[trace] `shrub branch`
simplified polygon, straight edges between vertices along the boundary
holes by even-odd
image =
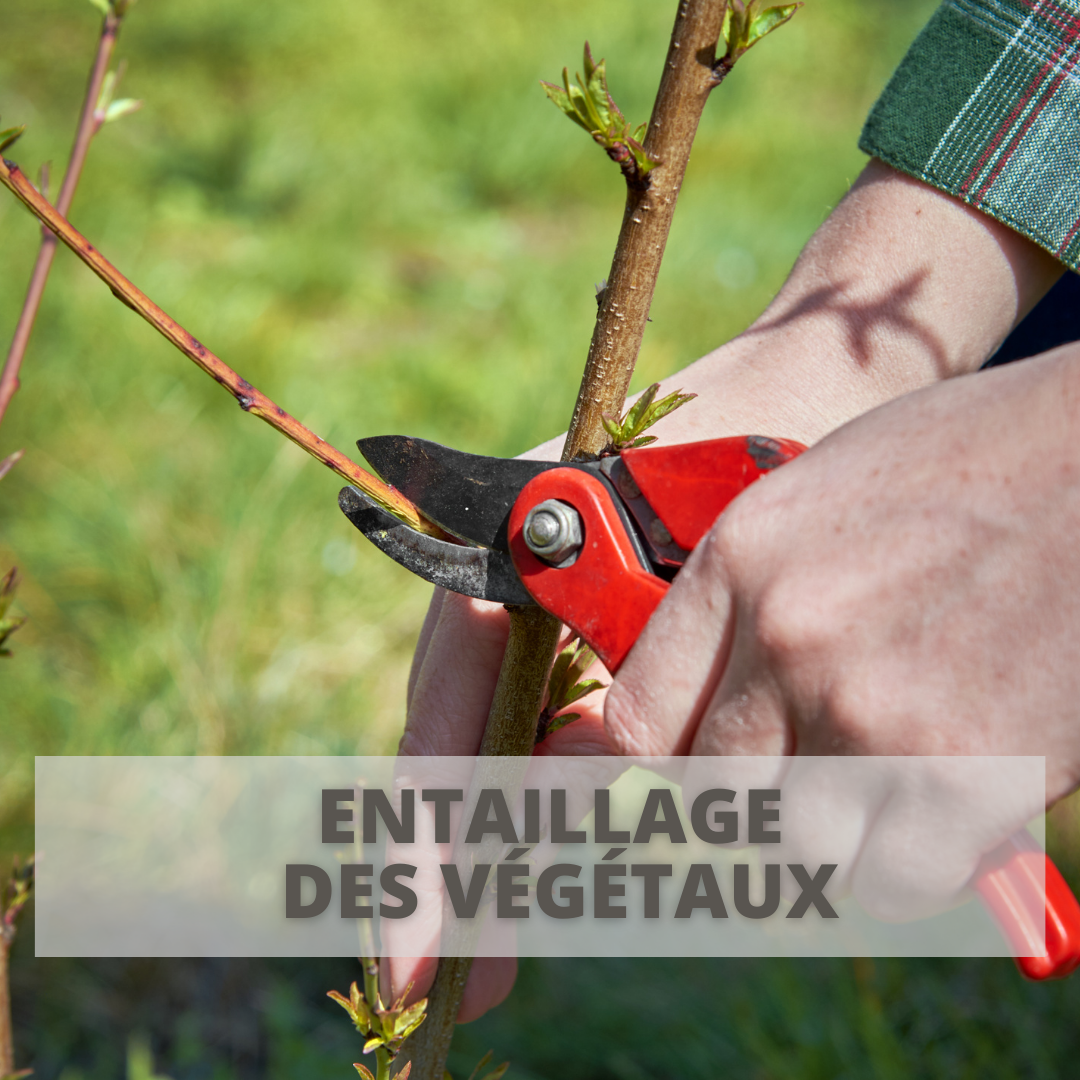
[[[70,209],[91,142],[105,121],[105,114],[98,106],[123,17],[110,9],[103,20],[96,53],[89,78],[73,146],[56,204],[59,213],[66,218]],[[19,374],[56,251],[58,238],[51,230],[43,225],[41,246],[31,276],[27,293],[0,378],[0,422],[19,385]],[[47,189],[41,193],[47,198]]]
[[[425,516],[398,491],[361,467],[312,432],[226,364],[144,294],[95,249],[64,217],[44,199],[14,163],[0,157],[0,181],[107,285],[118,299],[140,315],[207,374],[230,392],[244,411],[261,419],[325,465],[348,483],[356,486],[381,506],[414,529],[444,539],[453,539]]]
[[[716,53],[724,21],[725,0],[680,0],[661,82],[643,146],[648,158],[657,162],[643,178],[628,177],[626,208],[608,282],[602,297],[581,386],[561,460],[598,456],[610,439],[603,423],[604,413],[621,415],[645,328],[650,305],[676,203],[702,110],[711,90],[719,84]],[[561,625],[540,608],[510,608],[510,634],[480,754],[531,754]],[[428,1019],[408,1045],[414,1064],[413,1080],[441,1080],[471,962],[466,958],[443,958],[429,996]]]

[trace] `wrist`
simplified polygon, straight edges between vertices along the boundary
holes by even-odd
[[[856,416],[887,401],[940,380],[977,370],[1063,271],[1060,263],[1027,239],[963,203],[878,162],[871,162],[857,183],[807,245],[777,297],[746,332],[666,382],[662,393],[679,385],[702,398],[664,423],[663,436],[670,442],[755,430],[811,443]]]

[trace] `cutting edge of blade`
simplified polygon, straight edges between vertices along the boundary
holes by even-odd
[[[355,487],[344,487],[339,494],[339,506],[355,527],[378,548],[400,565],[432,584],[466,596],[505,604],[526,605],[535,603],[521,582],[508,554],[489,548],[461,545],[437,539],[418,532],[385,511]]]

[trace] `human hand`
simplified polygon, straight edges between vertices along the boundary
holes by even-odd
[[[679,387],[699,394],[696,403],[667,417],[655,431],[669,444],[744,433],[780,436],[811,444],[848,420],[896,396],[948,376],[976,369],[1060,273],[1060,266],[1025,239],[962,204],[874,162],[807,247],[777,299],[747,333],[705,357],[662,386],[661,394]],[[437,590],[420,637],[410,678],[408,719],[400,750],[402,754],[474,755],[479,747],[506,640],[508,621],[503,608]],[[596,693],[573,706],[582,717],[544,741],[542,751],[565,754],[613,752],[602,722],[603,693]],[[472,1019],[502,999],[513,984],[514,961],[477,960],[463,1004],[461,1020]],[[394,961],[388,966],[396,993],[415,980],[414,996],[423,993],[433,977],[435,961]],[[561,441],[552,441],[527,456],[557,460]]]
[[[1080,344],[1017,365],[956,379],[902,398],[853,421],[739,496],[692,555],[632,650],[607,695],[606,730],[620,753],[642,755],[1046,755],[1046,797],[1053,802],[1080,783],[1080,556],[1070,538],[1080,534],[1080,462],[1075,448],[1080,430]],[[845,809],[855,870],[848,883],[869,911],[895,918],[897,898],[923,912],[946,907],[973,873],[980,857],[1042,809],[995,787],[963,791],[974,827],[959,838],[927,807],[884,791],[866,793]],[[837,799],[836,791],[804,790],[799,813],[810,820],[830,816],[810,803]],[[917,849],[925,853],[917,883],[902,853]],[[762,787],[779,786],[779,775],[755,777]]]

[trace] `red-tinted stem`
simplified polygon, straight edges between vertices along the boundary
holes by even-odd
[[[79,181],[91,141],[101,127],[104,118],[96,111],[123,17],[110,13],[104,20],[83,103],[72,151],[62,183],[56,206],[61,216],[67,216]],[[26,297],[0,377],[0,423],[12,398],[19,387],[19,374],[57,247],[57,237],[43,225],[41,246],[32,272]]]

